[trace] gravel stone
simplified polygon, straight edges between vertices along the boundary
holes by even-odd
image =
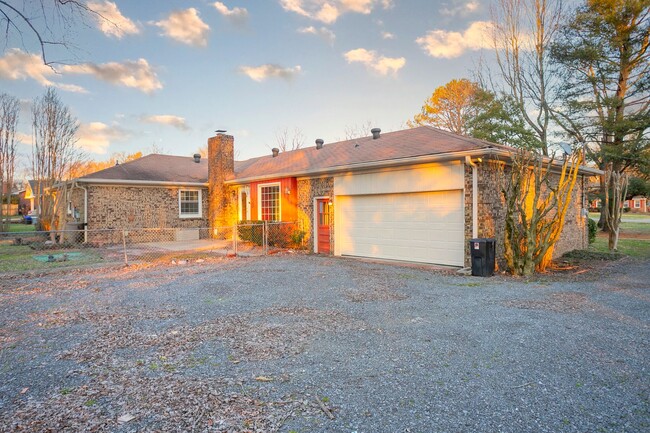
[[[297,254],[264,257],[211,259],[182,266],[154,265],[71,271],[41,275],[8,276],[0,280],[0,431],[65,431],[122,432],[140,431],[315,432],[650,432],[650,260],[625,259],[600,264],[578,274],[579,269],[524,279],[501,275],[485,278],[460,275],[452,270]]]

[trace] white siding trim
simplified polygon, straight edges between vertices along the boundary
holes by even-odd
[[[429,164],[425,166],[406,167],[400,170],[381,171],[368,173],[354,174],[347,174],[334,177],[334,195],[364,195],[440,191],[464,189],[464,166],[459,160],[442,164]]]

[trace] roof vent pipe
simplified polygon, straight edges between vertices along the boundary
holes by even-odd
[[[322,149],[324,144],[324,140],[322,139],[316,139],[315,141],[316,145],[316,149]]]
[[[371,130],[371,134],[372,132],[373,139],[379,139],[380,137],[381,129],[379,128],[374,128],[372,129]]]
[[[201,159],[201,155],[197,153],[193,155],[194,161],[196,163],[200,163]]]
[[[274,158],[278,156],[279,152],[279,148],[272,148],[272,155]]]

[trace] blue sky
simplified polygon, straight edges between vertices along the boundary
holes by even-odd
[[[90,2],[120,27],[90,19],[69,35],[76,46],[70,50],[50,50],[50,59],[68,62],[58,66],[56,74],[40,63],[34,43],[27,38],[20,44],[10,39],[0,59],[0,78],[3,90],[25,101],[20,132],[30,136],[28,102],[43,93],[45,85],[53,85],[81,123],[79,143],[92,159],[103,160],[115,152],[147,151],[154,145],[173,155],[192,155],[218,128],[234,135],[239,160],[268,153],[276,144],[276,135],[284,129],[301,131],[308,147],[319,137],[329,142],[345,138],[345,129],[370,123],[387,131],[399,129],[414,115],[434,89],[454,78],[467,77],[480,55],[488,55],[486,33],[489,3],[476,0],[445,1],[425,0],[316,0],[114,1],[94,0]]]

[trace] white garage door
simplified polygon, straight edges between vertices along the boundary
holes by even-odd
[[[335,208],[336,219],[335,228],[335,243],[338,254],[345,255],[460,266],[464,264],[464,216],[462,195],[461,191],[434,192],[348,196],[337,196]]]

